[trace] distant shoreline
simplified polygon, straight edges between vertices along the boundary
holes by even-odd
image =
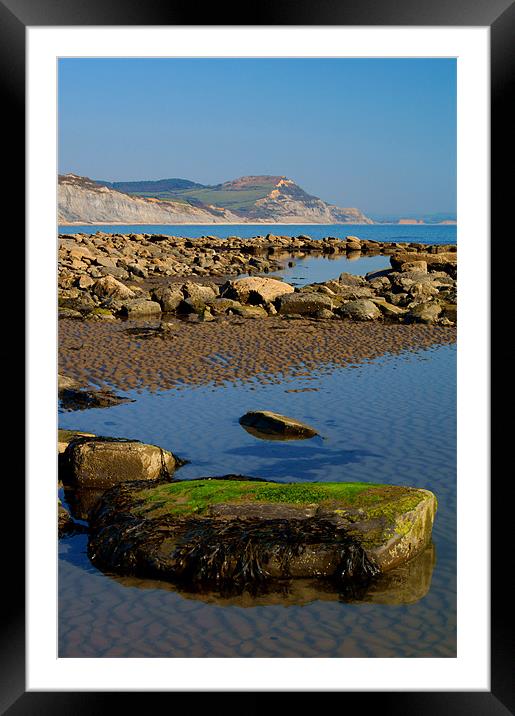
[[[181,223],[170,223],[170,224],[159,222],[132,223],[128,222],[94,222],[78,221],[76,222],[58,222],[58,226],[207,226],[211,227],[222,226],[333,226],[337,227],[348,226],[405,226],[409,227],[424,226],[456,226],[458,222],[416,223],[382,222],[366,223],[349,223],[337,224],[315,223],[294,223],[266,222],[248,223],[246,222],[238,224],[232,222],[200,223],[195,222]]]

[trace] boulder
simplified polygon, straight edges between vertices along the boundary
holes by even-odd
[[[256,277],[250,277],[228,282],[222,289],[222,295],[242,303],[259,304],[271,302],[280,297],[294,292],[294,287],[277,279]]]
[[[406,317],[410,322],[415,322],[429,324],[434,323],[438,318],[442,311],[441,305],[433,301],[421,303],[411,308]]]
[[[186,299],[191,299],[194,304],[196,303],[204,305],[211,300],[217,295],[217,290],[212,286],[203,285],[189,281],[182,286],[182,291]]]
[[[279,303],[278,312],[283,315],[290,314],[313,316],[322,309],[332,310],[333,306],[333,301],[329,296],[316,292],[295,292],[279,297]]]
[[[109,274],[97,280],[93,286],[92,292],[100,298],[108,298],[129,299],[135,297],[136,294],[122,283]]]
[[[174,312],[178,307],[184,298],[182,291],[176,283],[169,286],[164,286],[157,288],[152,291],[152,300],[157,301],[160,305],[163,312]]]
[[[161,314],[161,306],[158,302],[149,300],[144,298],[137,298],[124,303],[121,309],[121,314],[129,318],[135,318],[144,317]]]
[[[184,463],[170,452],[160,447],[143,443],[135,440],[116,439],[96,437],[86,437],[71,440],[63,453],[63,467],[62,482],[69,487],[92,488],[105,488],[120,482],[140,480],[153,480],[170,477],[178,466]]]
[[[342,316],[358,321],[368,321],[377,319],[381,316],[381,312],[375,303],[368,299],[357,299],[344,304],[340,307],[339,311]]]
[[[313,437],[319,433],[310,426],[295,419],[270,411],[250,411],[241,417],[239,421],[242,426],[247,429],[252,429],[252,434],[259,433],[258,437],[273,435],[285,438],[302,439]]]
[[[198,588],[214,584],[226,590],[237,590],[268,583],[275,579],[318,578],[333,579],[337,584],[364,585],[421,554],[429,545],[437,504],[434,494],[424,489],[366,483],[279,483],[237,476],[168,482],[169,483],[119,485],[105,493],[100,504],[91,516],[88,554],[97,567],[122,573],[189,584]]]

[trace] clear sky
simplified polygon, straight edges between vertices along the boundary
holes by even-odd
[[[248,174],[287,175],[307,191],[335,205],[357,207],[369,214],[403,214],[456,212],[456,61],[452,59],[113,59],[60,59],[59,64],[59,171],[112,181],[179,177],[210,185]]]

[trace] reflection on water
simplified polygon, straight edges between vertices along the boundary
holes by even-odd
[[[141,589],[161,589],[178,594],[184,598],[225,607],[236,606],[246,608],[275,605],[290,606],[301,606],[317,601],[337,601],[345,603],[370,603],[396,605],[416,603],[428,593],[436,557],[435,545],[431,543],[422,553],[404,565],[382,575],[358,592],[339,592],[329,580],[295,579],[267,583],[257,595],[245,591],[241,594],[227,595],[214,591],[197,588],[193,591],[164,581],[142,579],[111,574],[107,576],[122,586]]]
[[[60,427],[133,438],[160,445],[192,461],[176,473],[181,479],[237,473],[278,480],[367,481],[423,487],[436,493],[439,505],[433,532],[433,545],[416,560],[374,583],[360,601],[345,600],[322,583],[292,581],[286,594],[268,594],[262,603],[243,596],[227,602],[212,594],[188,594],[164,583],[105,576],[92,566],[86,556],[86,538],[82,534],[60,542],[59,615],[59,656],[234,657],[400,657],[452,657],[456,655],[455,454],[455,346],[444,346],[369,362],[353,370],[341,368],[331,374],[313,375],[287,383],[203,387],[159,393],[134,393],[135,403],[60,415]],[[285,413],[314,426],[325,437],[299,442],[259,441],[241,429],[237,418],[250,409],[265,409]],[[301,391],[308,386],[318,388],[309,392],[286,392]]]

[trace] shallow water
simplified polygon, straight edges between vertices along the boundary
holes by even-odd
[[[89,225],[59,226],[59,233],[93,233],[100,231],[107,233],[154,233],[195,238],[207,235],[223,238],[230,236],[239,236],[245,238],[269,234],[290,236],[307,235],[314,239],[319,239],[329,236],[337,238],[343,238],[349,235],[357,236],[361,239],[368,239],[380,241],[435,243],[456,243],[457,225],[354,225],[350,224],[342,225],[295,225],[264,224],[221,225],[217,224],[201,225],[123,225],[97,224]]]
[[[342,272],[363,276],[368,273],[390,268],[390,257],[386,255],[381,255],[350,257],[344,255],[334,257],[308,256],[304,258],[291,257],[292,267],[288,266],[286,260],[284,268],[277,272],[268,274],[270,277],[279,276],[286,282],[294,286],[302,286],[314,283],[319,283],[338,278]]]
[[[85,555],[86,537],[78,536],[60,541],[59,614],[59,656],[280,657],[384,657],[451,657],[456,655],[455,553],[456,499],[455,429],[456,355],[454,344],[383,358],[327,372],[292,378],[269,384],[255,381],[235,385],[191,387],[160,392],[132,391],[135,402],[110,408],[59,414],[60,427],[86,430],[109,436],[124,436],[158,444],[191,461],[176,474],[181,478],[238,473],[285,481],[364,481],[425,487],[436,493],[439,505],[433,532],[434,552],[422,555],[420,563],[411,566],[412,589],[408,596],[397,586],[382,585],[355,603],[348,603],[309,584],[295,584],[291,594],[264,599],[222,600],[212,595],[181,594],[170,585],[145,580],[112,578],[93,568]],[[237,418],[250,409],[271,409],[312,424],[323,436],[298,442],[260,441],[242,429]]]

